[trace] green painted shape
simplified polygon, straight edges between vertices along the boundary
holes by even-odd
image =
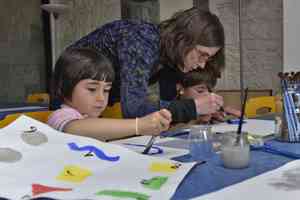
[[[159,190],[163,184],[165,184],[168,179],[168,177],[158,176],[156,177],[154,177],[148,180],[143,180],[142,183],[144,187],[149,188],[155,190]]]
[[[114,197],[125,198],[133,198],[137,200],[147,200],[151,197],[150,196],[142,193],[133,192],[117,190],[102,190],[104,191],[97,192],[96,195],[106,195]]]

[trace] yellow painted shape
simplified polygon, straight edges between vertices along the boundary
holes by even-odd
[[[171,173],[176,171],[177,169],[176,165],[174,163],[168,162],[153,162],[150,166],[149,170],[152,172],[158,172]]]
[[[87,177],[92,175],[92,172],[90,170],[82,168],[77,166],[69,165],[70,166],[65,166],[64,169],[57,178],[59,180],[78,183],[80,182],[83,182]]]

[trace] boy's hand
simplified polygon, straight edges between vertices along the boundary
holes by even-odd
[[[227,114],[231,115],[235,117],[240,117],[241,115],[241,111],[237,109],[227,106],[223,108],[225,109],[224,110],[226,113]]]
[[[197,114],[200,115],[211,114],[217,112],[223,104],[223,97],[215,94],[213,93],[207,93],[207,94],[199,96],[199,97],[194,99],[196,107]]]
[[[204,115],[199,116],[197,120],[197,123],[204,124],[209,123],[213,124],[226,121],[226,118],[227,120],[229,115],[230,115],[234,117],[239,117],[241,116],[241,112],[239,110],[226,106],[228,107],[224,107],[222,111],[218,111],[214,113],[210,114]]]
[[[197,121],[196,119],[196,124],[206,124],[210,123],[212,116],[211,114],[206,114],[208,115],[202,115],[198,116]]]
[[[144,117],[140,118],[139,119],[138,129],[140,134],[143,135],[158,135],[163,131],[168,130],[172,119],[171,113],[167,110],[166,109],[162,109],[162,110],[152,113]]]

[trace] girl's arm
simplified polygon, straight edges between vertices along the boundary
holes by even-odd
[[[80,119],[72,121],[68,123],[64,126],[63,131],[71,134],[83,136],[90,137],[104,141],[117,139],[130,136],[139,135],[159,135],[163,131],[167,130],[171,121],[171,115],[169,111],[164,109],[159,111],[158,111],[141,118],[135,119],[120,119],[98,118],[92,118]]]

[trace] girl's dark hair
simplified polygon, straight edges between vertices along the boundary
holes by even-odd
[[[161,56],[161,61],[162,63],[172,67],[183,66],[183,59],[188,52],[193,49],[196,45],[200,45],[210,47],[221,47],[221,48],[214,57],[212,61],[208,62],[206,67],[210,67],[215,70],[215,75],[219,77],[222,69],[224,68],[224,46],[225,40],[223,27],[217,16],[207,11],[202,10],[196,7],[176,13],[173,17],[163,22],[159,25],[161,38],[160,44]]]
[[[214,87],[215,87],[217,82],[217,78],[214,74],[213,70],[209,68],[204,68],[206,69],[198,69],[184,74],[184,78],[180,81],[181,85],[185,88],[190,87],[197,85],[202,84],[206,85],[210,92]]]
[[[72,48],[64,51],[60,56],[55,64],[55,68],[53,82],[53,93],[54,98],[61,100],[62,102],[66,99],[70,99],[72,95],[73,90],[77,83],[84,79],[91,79],[100,81],[104,80],[107,82],[113,82],[115,75],[114,70],[110,61],[106,57],[95,50],[90,48]]]

